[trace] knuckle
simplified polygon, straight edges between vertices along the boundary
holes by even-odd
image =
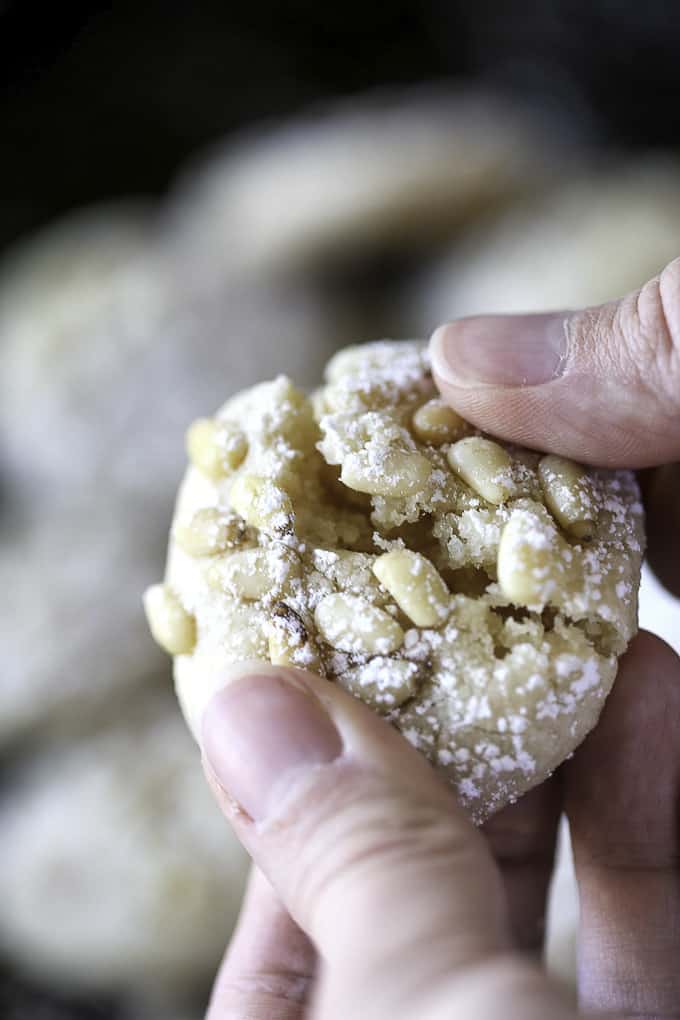
[[[665,268],[660,275],[658,293],[662,326],[663,347],[667,370],[666,377],[670,382],[670,393],[677,413],[680,408],[680,259],[676,259]]]
[[[302,916],[324,921],[319,915],[332,916],[339,903],[351,903],[355,915],[379,914],[408,876],[450,875],[453,868],[478,868],[475,858],[480,852],[476,836],[458,824],[453,813],[447,813],[437,799],[429,800],[401,788],[395,789],[387,778],[350,769],[320,796],[318,789],[314,794],[314,810],[302,803],[295,812],[298,817],[297,850],[293,899]]]
[[[314,977],[309,973],[292,970],[258,970],[227,973],[223,978],[217,990],[209,1013],[206,1019],[228,1016],[278,1016],[282,1004],[302,1005],[307,1001]]]
[[[630,299],[624,299],[620,306],[618,325],[625,341],[624,350],[630,361],[629,370],[641,387],[651,393],[664,412],[676,420],[680,409],[680,259],[668,265],[659,275],[647,283]]]

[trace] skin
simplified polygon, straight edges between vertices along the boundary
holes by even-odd
[[[204,770],[219,804],[255,863],[239,925],[216,979],[208,1020],[394,1020],[401,1017],[435,1020],[465,1015],[480,1020],[560,1020],[577,1016],[538,966],[558,818],[565,811],[570,824],[580,899],[579,997],[581,1014],[664,1020],[680,1013],[680,659],[652,634],[640,633],[621,661],[618,678],[597,727],[552,778],[476,830],[465,817],[452,792],[398,733],[339,688],[303,672],[247,663],[227,676],[203,715]],[[680,292],[680,259],[638,292],[603,308],[554,317],[496,317],[452,323],[433,337],[433,369],[443,395],[464,417],[509,439],[589,462],[641,468],[650,539],[650,560],[666,587],[680,595],[680,477]],[[513,378],[517,353],[512,338],[529,336],[534,354],[542,342],[559,348],[558,371],[546,354],[549,379]],[[477,347],[488,340],[488,374],[481,385],[450,370],[468,335]],[[514,364],[501,366],[502,385],[488,381],[506,346]],[[271,732],[272,710],[281,724]]]

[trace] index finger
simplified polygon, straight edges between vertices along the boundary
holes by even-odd
[[[680,259],[675,260],[645,286],[617,301],[579,311],[529,315],[492,315],[471,317],[440,327],[431,340],[432,373],[445,399],[468,420],[480,428],[517,443],[603,467],[638,468],[680,460]]]

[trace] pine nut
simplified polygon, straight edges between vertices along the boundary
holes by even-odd
[[[153,638],[170,655],[190,654],[195,646],[196,640],[196,625],[195,618],[185,610],[172,590],[166,584],[156,584],[148,588],[144,594],[143,600],[146,615]]]
[[[334,384],[345,377],[350,376],[356,376],[373,368],[379,368],[382,362],[377,344],[355,344],[340,350],[332,357],[326,366],[324,374],[327,384]]]
[[[421,673],[421,667],[417,664],[404,659],[395,659],[377,655],[364,664],[343,674],[340,681],[344,688],[370,706],[382,712],[387,712],[403,704],[416,693],[418,680]]]
[[[228,475],[242,463],[248,453],[248,444],[245,434],[231,424],[213,419],[197,419],[189,428],[186,437],[186,445],[189,458],[193,465],[210,478],[217,480]]]
[[[254,475],[244,474],[234,480],[229,496],[230,505],[248,524],[266,532],[282,532],[291,529],[293,521],[293,507],[289,496],[285,491],[268,479]]]
[[[372,605],[364,599],[344,593],[336,593],[325,597],[320,601],[315,610],[315,621],[319,632],[325,641],[335,648],[343,651],[373,655],[378,654],[384,655],[397,650],[403,642],[404,634],[400,625],[386,612]]]
[[[384,447],[373,450],[365,449],[357,453],[350,454],[343,462],[340,478],[345,485],[354,490],[370,494],[391,497],[403,497],[418,493],[426,485],[432,470],[431,462],[420,453],[401,450],[388,447]]]
[[[274,608],[268,629],[268,639],[269,657],[272,664],[285,666],[291,665],[310,670],[323,675],[323,670],[318,651],[309,634],[300,616],[285,603],[279,602]]]
[[[447,453],[447,459],[451,467],[461,479],[486,501],[496,505],[501,504],[513,495],[514,487],[511,470],[511,459],[507,451],[493,441],[477,436],[472,436],[463,439],[451,446]]]
[[[468,429],[467,422],[439,397],[430,400],[415,411],[412,420],[412,429],[417,439],[424,443],[437,446],[449,442],[453,442],[463,437]]]
[[[404,549],[396,549],[377,558],[373,565],[373,571],[378,579],[393,597],[405,614],[419,627],[437,627],[447,618],[450,602],[450,595],[445,583],[432,563],[419,553]]]
[[[202,508],[195,513],[186,524],[176,524],[173,530],[173,537],[178,546],[191,556],[212,556],[223,552],[238,545],[243,540],[245,529],[242,519],[234,514],[229,514],[214,508]]]
[[[330,413],[353,411],[377,410],[389,406],[393,399],[393,394],[389,387],[382,380],[362,379],[351,378],[351,386],[343,380],[326,388],[325,393],[326,405]]]
[[[208,585],[249,601],[255,601],[271,594],[279,594],[287,590],[291,582],[301,576],[301,567],[299,559],[289,548],[281,544],[274,546],[245,549],[222,557],[211,566],[207,575]]]
[[[595,524],[595,507],[586,472],[580,465],[568,459],[553,455],[542,457],[538,467],[538,472],[547,506],[560,525],[568,532],[578,538],[585,539],[592,537]]]
[[[345,591],[365,593],[367,588],[378,590],[377,582],[372,569],[375,557],[366,553],[349,551],[342,549],[323,549],[319,548],[312,551],[312,560],[316,568],[338,588]]]
[[[497,559],[498,581],[503,592],[514,604],[535,608],[543,608],[556,590],[564,582],[571,555],[571,551],[561,536],[546,511],[515,509],[503,530],[499,544]]]

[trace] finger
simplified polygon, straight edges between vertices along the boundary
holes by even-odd
[[[206,1020],[301,1020],[316,967],[316,955],[308,939],[292,921],[269,883],[257,869],[253,868],[238,925],[216,979]]]
[[[441,998],[448,1015],[463,989],[471,1012],[477,995],[515,982],[549,1000],[552,1009],[554,992],[544,979],[519,962],[505,963],[509,941],[501,880],[482,835],[468,821],[449,790],[419,754],[393,728],[335,685],[300,671],[256,663],[245,675],[233,676],[211,701],[203,719],[202,738],[205,770],[222,807],[247,849],[272,883],[293,918],[311,938],[324,963],[316,1017],[430,1015]],[[484,977],[471,986],[460,977],[471,966]]]
[[[645,485],[644,491],[647,519],[647,555],[649,563],[659,579],[670,592],[680,596],[680,542],[676,539],[680,532],[680,464],[668,464],[650,472]]]
[[[680,839],[677,827],[680,786],[680,661],[670,647],[648,634],[640,634],[622,661],[620,672],[599,723],[563,771],[566,808],[570,822],[581,907],[579,981],[582,1006],[587,1009],[639,1017],[657,1018],[680,1015]]]
[[[510,925],[514,943],[519,949],[538,954],[543,950],[548,892],[554,865],[558,826],[561,812],[562,794],[557,777],[553,777],[522,797],[518,802],[503,809],[486,822],[483,829],[501,871],[508,905]]]
[[[431,345],[433,372],[444,397],[466,418],[479,427],[513,441],[604,466],[641,467],[680,459],[680,258],[669,264],[658,277],[619,301],[578,312],[519,316],[480,316],[454,322],[435,331]]]

